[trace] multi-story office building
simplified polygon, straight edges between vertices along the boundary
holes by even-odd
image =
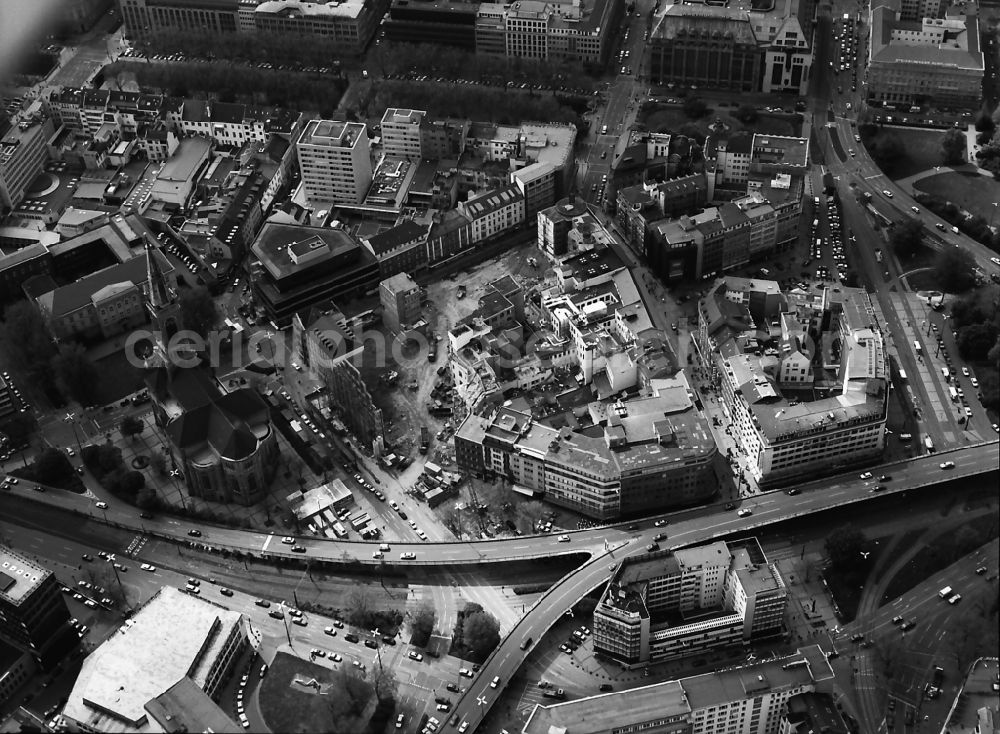
[[[307,198],[312,201],[335,204],[340,203],[358,204],[363,200],[373,179],[370,144],[365,124],[312,119],[306,125],[296,145],[303,190]]]
[[[70,615],[62,594],[60,585],[52,572],[21,554],[5,546],[0,546],[0,640],[17,649],[30,654],[42,669],[51,670],[78,642],[76,631],[69,626]]]
[[[450,2],[446,0],[393,0],[383,23],[385,36],[388,41],[411,43],[429,43],[454,46],[474,51],[476,43],[476,19],[480,2]]]
[[[699,303],[699,326],[693,342],[714,376],[740,455],[748,458],[746,469],[760,485],[771,485],[842,470],[882,456],[889,389],[884,339],[870,299],[865,290],[843,287],[818,291],[782,293],[777,283],[761,279],[725,278],[719,280]]]
[[[418,161],[424,158],[421,148],[421,125],[426,115],[426,111],[409,109],[391,108],[386,108],[381,121],[381,143],[384,154],[388,156],[403,158],[413,161]]]
[[[224,688],[236,673],[236,666],[249,645],[248,621],[243,614],[169,586],[164,586],[123,625],[85,659],[61,715],[69,730],[110,734],[122,734],[156,731],[238,731],[239,727],[219,706]]]
[[[834,673],[822,649],[815,644],[790,655],[682,679],[549,705],[536,704],[523,729],[523,734],[550,734],[556,730],[578,734],[622,734],[628,732],[648,732],[652,734],[781,734],[802,729],[788,729],[790,703],[803,694],[817,693],[832,697],[834,691]],[[811,731],[829,731],[817,728]]]
[[[382,281],[379,285],[379,291],[383,312],[383,322],[395,331],[415,323],[420,318],[422,301],[421,288],[407,273],[399,273]]]
[[[52,122],[40,114],[28,117],[22,116],[17,119],[0,139],[0,212],[6,212],[16,207],[22,200],[29,185],[41,171],[48,156],[47,144],[54,131]]]
[[[902,20],[899,0],[887,0],[872,8],[868,60],[868,100],[889,105],[921,105],[927,103],[943,106],[976,109],[980,107],[983,93],[984,57],[980,44],[980,27],[974,4],[961,4],[949,9],[942,17],[925,17],[911,21]]]
[[[576,61],[595,66],[603,65],[608,58],[615,36],[614,31],[624,10],[623,0],[598,0],[593,4],[574,2],[548,2],[544,0],[520,0],[509,4],[483,3],[479,6],[475,26],[476,50],[478,54],[507,56],[520,58]]]
[[[714,649],[741,645],[752,640],[782,633],[788,591],[775,565],[768,563],[756,540],[727,543],[720,541],[707,545],[675,551],[656,551],[640,559],[627,559],[616,569],[595,610],[593,621],[595,651],[629,667],[703,654]]]
[[[647,51],[649,76],[658,84],[692,85],[702,88],[722,88],[740,91],[788,92],[804,95],[808,89],[813,57],[813,26],[815,7],[813,0],[778,0],[774,3],[758,6],[725,7],[706,4],[669,4],[655,15]]]
[[[388,6],[388,0],[348,0],[341,2],[308,2],[304,0],[119,0],[127,37],[139,41],[169,30],[194,31],[217,35],[239,32],[289,36],[293,37],[316,36],[319,40],[333,42],[346,53],[354,55],[362,53],[372,38]]]
[[[553,428],[534,420],[530,414],[503,406],[488,417],[470,415],[461,425],[455,437],[456,456],[462,469],[499,475],[555,504],[569,507],[590,517],[606,520],[696,503],[711,496],[716,491],[712,463],[717,450],[705,420],[694,409],[685,390],[668,388],[666,379],[663,390],[646,397],[610,405],[595,415],[595,424],[584,432]]]
[[[266,222],[260,231],[251,249],[254,256],[252,286],[269,319],[281,326],[288,325],[295,312],[334,298],[350,298],[363,295],[377,288],[379,280],[379,264],[374,255],[345,230],[326,227],[310,227]]]

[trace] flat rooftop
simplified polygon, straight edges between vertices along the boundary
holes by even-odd
[[[689,717],[693,708],[687,702],[681,682],[669,681],[619,693],[609,693],[548,706],[536,705],[523,729],[524,734],[582,734],[611,731],[618,722],[643,722],[672,717]]]
[[[752,146],[754,159],[758,162],[765,165],[786,165],[806,168],[809,162],[809,141],[805,138],[772,135],[754,134]]]
[[[360,245],[343,230],[330,228],[283,224],[272,222],[266,222],[251,248],[271,276],[278,280],[313,267],[317,264],[335,258],[351,251],[361,249]],[[319,241],[327,246],[328,250],[317,256],[299,264],[294,262],[289,251],[307,241]]]
[[[163,166],[157,175],[157,180],[186,181],[191,179],[210,151],[211,143],[208,139],[199,137],[188,137],[181,140],[179,146],[175,152]]]
[[[0,546],[0,597],[14,605],[18,605],[25,598],[37,589],[50,573],[47,569],[5,546]]]
[[[354,19],[358,17],[365,8],[366,0],[343,0],[323,4],[315,2],[307,2],[299,0],[265,0],[254,11],[256,16],[273,15],[291,18],[301,18],[307,21],[323,20]]]
[[[346,122],[327,120],[312,120],[307,123],[299,140],[300,144],[330,147],[353,147],[362,134],[367,135],[364,123]]]
[[[107,640],[86,658],[63,714],[101,732],[160,731],[159,726],[150,718],[145,708],[148,702],[162,695],[185,677],[189,677],[200,687],[235,625],[242,625],[242,615],[166,585]]]

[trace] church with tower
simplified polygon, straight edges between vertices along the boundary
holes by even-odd
[[[252,387],[229,390],[215,377],[213,368],[202,355],[188,354],[180,365],[172,351],[171,341],[183,328],[183,318],[178,297],[163,276],[153,243],[146,243],[147,274],[145,304],[155,336],[151,354],[146,362],[146,382],[153,405],[154,419],[168,437],[172,465],[179,469],[190,496],[212,501],[252,505],[264,499],[277,467],[279,453],[276,436],[267,404]]]

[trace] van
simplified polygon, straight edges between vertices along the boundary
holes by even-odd
[[[945,599],[951,596],[953,592],[952,588],[949,586],[945,586],[947,587],[942,588],[938,593],[939,598]]]

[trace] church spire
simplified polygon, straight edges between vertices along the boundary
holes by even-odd
[[[155,249],[151,242],[147,239],[145,247],[146,252],[147,264],[148,304],[151,309],[158,310],[167,306],[172,300],[158,260],[155,256]]]

